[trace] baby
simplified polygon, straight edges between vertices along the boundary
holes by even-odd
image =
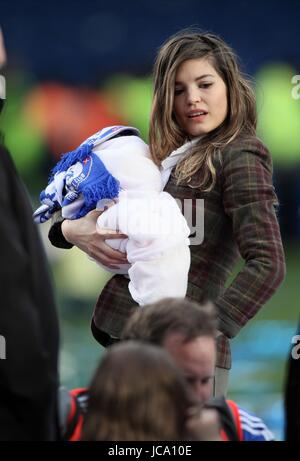
[[[48,186],[40,195],[42,206],[38,208],[34,214],[34,220],[39,223],[47,221],[56,211],[61,210],[62,216],[67,219],[78,219],[94,209],[104,210],[97,220],[97,228],[102,229],[113,229],[127,235],[126,239],[112,239],[106,241],[111,247],[125,253],[130,264],[121,265],[119,271],[104,267],[108,271],[125,275],[130,279],[129,290],[133,299],[141,306],[158,300],[165,297],[182,297],[186,295],[188,273],[190,265],[189,234],[190,230],[174,198],[163,190],[163,182],[160,170],[151,159],[149,148],[140,137],[137,128],[117,126],[103,129],[83,142],[76,150],[65,154],[53,170]]]

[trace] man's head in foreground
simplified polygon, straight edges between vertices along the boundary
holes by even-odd
[[[187,380],[191,385],[198,398],[204,403],[211,397],[216,357],[216,345],[215,340],[217,329],[217,322],[215,309],[213,305],[209,303],[201,305],[186,299],[168,298],[137,310],[129,319],[123,332],[122,340],[139,340],[162,346],[167,350],[182,370]]]

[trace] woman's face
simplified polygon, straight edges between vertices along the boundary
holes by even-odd
[[[187,135],[194,137],[202,135],[210,132],[219,126],[225,119],[228,111],[227,94],[227,89],[225,83],[207,59],[202,58],[198,59],[192,59],[184,61],[178,68],[175,76],[174,103],[173,107],[175,116],[177,122]]]

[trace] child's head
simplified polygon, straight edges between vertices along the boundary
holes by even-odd
[[[242,130],[254,135],[256,124],[256,113],[254,93],[248,82],[242,75],[238,67],[236,56],[229,46],[220,38],[213,34],[188,31],[183,31],[170,38],[159,50],[154,68],[154,96],[151,120],[150,135],[150,147],[155,160],[159,161],[166,157],[172,150],[182,144],[187,137],[203,136],[202,143],[208,140],[218,144],[236,137]],[[195,110],[203,110],[204,115],[195,116]],[[199,79],[203,75],[209,75]]]
[[[90,402],[83,428],[83,440],[132,440],[184,440],[188,436],[186,425],[188,413],[198,403],[184,378],[182,373],[165,350],[157,346],[135,341],[126,341],[126,342],[112,346],[102,360],[94,376],[90,389]]]

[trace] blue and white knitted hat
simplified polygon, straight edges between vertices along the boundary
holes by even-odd
[[[61,159],[57,164],[51,171],[50,182],[53,178],[54,174],[58,173],[62,171],[66,171],[67,169],[78,161],[82,161],[91,153],[93,148],[107,141],[120,135],[124,136],[127,135],[133,135],[140,136],[140,132],[137,128],[124,126],[109,126],[111,127],[106,127],[92,135],[83,142],[78,148],[63,155]]]
[[[35,222],[42,223],[48,220],[57,211],[62,208],[72,210],[69,219],[78,219],[96,207],[98,201],[104,199],[112,199],[118,197],[120,188],[119,183],[106,168],[99,156],[92,152],[93,148],[115,137],[130,135],[140,136],[139,130],[133,127],[121,126],[113,126],[102,129],[85,140],[78,148],[63,155],[61,159],[51,171],[50,177],[47,188],[40,193],[40,200],[42,204],[35,212],[33,216]]]

